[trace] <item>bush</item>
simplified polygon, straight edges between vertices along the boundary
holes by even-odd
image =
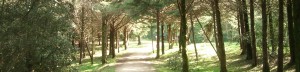
[[[172,70],[177,71],[181,71],[182,67],[182,60],[180,56],[180,54],[176,54],[172,56],[167,60],[166,67],[170,68]]]
[[[69,3],[63,2],[57,2],[53,0],[41,0],[37,1],[27,0],[17,0],[15,1],[9,1],[0,4],[5,10],[1,12],[0,27],[0,72],[29,72],[33,71],[40,72],[50,71],[59,72],[63,71],[68,70],[72,60],[72,55],[73,57],[75,52],[74,48],[71,44],[70,35],[71,31],[71,17],[70,12],[72,9]]]

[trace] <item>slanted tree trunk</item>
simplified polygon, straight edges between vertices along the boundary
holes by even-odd
[[[159,45],[160,41],[159,43],[160,37],[159,33],[160,35],[160,26],[159,28],[160,24],[160,10],[159,9],[155,10],[158,11],[156,13],[157,27],[157,37],[156,35],[157,39],[156,38],[157,42],[157,45],[156,43],[157,50],[156,59],[160,58],[160,46]]]
[[[262,42],[263,56],[263,72],[269,72],[270,70],[268,60],[268,54],[267,39],[267,21],[266,6],[266,0],[261,0],[262,5],[261,3],[262,13]]]
[[[279,0],[279,19],[278,17],[279,22],[278,31],[279,29],[278,40],[278,57],[277,61],[278,59],[277,64],[277,72],[283,72],[283,43],[284,35],[283,28],[284,30],[283,19],[284,21],[283,13],[284,15],[283,10],[283,2],[284,4],[283,0]]]
[[[294,23],[294,33],[295,37],[294,35],[295,41],[295,58],[296,64],[295,62],[296,68],[295,67],[296,71],[296,72],[300,72],[300,13],[299,15],[300,9],[300,1],[298,0],[293,0],[293,12],[294,18],[293,16],[294,21],[293,19]]]
[[[250,19],[251,23],[250,26],[251,24],[251,40],[252,54],[252,65],[253,67],[257,66],[257,62],[256,47],[256,43],[255,30],[254,24],[255,25],[254,21],[255,23],[254,18],[254,1],[252,0],[250,0],[250,17],[251,21]]]
[[[161,38],[162,50],[162,56],[164,53],[164,24],[161,24]],[[162,23],[163,23],[163,22],[162,21]]]
[[[106,59],[107,53],[107,30],[108,32],[107,26],[108,28],[107,24],[107,20],[105,18],[107,17],[102,17],[102,31],[101,29],[102,33],[102,48],[101,46],[102,50],[102,58],[101,56],[102,60],[101,58],[102,64],[106,64],[107,63]]]
[[[196,55],[196,60],[198,60],[198,54],[196,46],[195,37],[194,24],[193,20],[192,13],[190,13],[190,17],[191,25],[192,34],[193,40],[192,38],[193,41],[195,53],[196,54],[195,57]]]
[[[180,34],[179,45],[181,45],[182,51],[181,53],[182,57],[182,72],[189,72],[188,57],[187,58],[186,46],[187,36],[186,38],[187,32],[187,28],[188,30],[187,26],[186,11],[186,1],[184,0],[180,0],[180,4],[179,2],[178,6],[180,14],[181,21],[180,22]]]
[[[89,55],[91,59],[91,64],[93,64],[93,56],[91,52],[90,54],[90,48],[89,50],[88,44],[85,40],[84,42],[85,46],[87,49]]]
[[[289,46],[290,50],[290,63],[289,61],[288,66],[296,65],[295,64],[295,44],[294,33],[293,29],[294,30],[293,18],[292,13],[292,2],[291,1],[293,0],[287,0],[287,14],[288,20],[287,18],[288,22],[288,32],[289,40],[289,44],[290,48]]]
[[[222,72],[227,72],[226,63],[226,57],[224,45],[223,36],[221,24],[221,18],[219,8],[219,4],[218,6],[219,0],[214,0],[214,9],[216,10],[214,10],[216,14],[215,13],[216,17],[216,26],[217,32],[218,46],[217,51],[219,55],[219,57],[221,69]]]

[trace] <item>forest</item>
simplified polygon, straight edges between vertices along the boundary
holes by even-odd
[[[300,0],[0,0],[0,72],[100,72],[300,72]]]

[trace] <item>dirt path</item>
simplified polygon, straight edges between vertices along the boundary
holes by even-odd
[[[151,48],[132,48],[128,49],[126,53],[121,56],[117,59],[117,65],[115,66],[116,68],[116,72],[155,72],[155,68],[153,67],[153,63],[150,61],[155,58],[154,57],[149,55],[150,51],[151,53]]]

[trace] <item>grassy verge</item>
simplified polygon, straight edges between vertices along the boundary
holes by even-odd
[[[107,72],[114,72],[114,70],[115,70],[113,66],[109,66],[109,64],[112,64],[116,62],[115,59],[111,59],[109,56],[108,63],[105,65],[104,66],[101,62],[101,56],[97,56],[99,57],[94,57],[93,62],[93,64],[91,64],[91,59],[88,57],[87,57],[82,60],[82,64],[77,63],[80,61],[77,61],[73,62],[72,66],[75,68],[80,72],[96,72],[94,71],[98,72],[96,71]]]
[[[197,60],[196,61],[195,53],[194,49],[193,44],[187,46],[188,53],[189,59],[189,68],[191,72],[220,72],[219,61],[215,52],[209,43],[198,43],[197,46],[199,59]],[[225,45],[226,56],[227,66],[228,71],[233,72],[231,71],[236,72],[247,71],[254,72],[261,71],[262,69],[262,57],[261,48],[257,48],[258,52],[257,51],[258,57],[258,65],[255,67],[251,67],[251,61],[249,61],[245,60],[245,56],[241,56],[240,53],[241,52],[240,50],[239,43],[231,42],[226,42]],[[180,72],[182,67],[181,66],[181,54],[178,53],[178,47],[176,47],[174,51],[174,49],[169,49],[165,55],[161,56],[161,58],[155,61],[159,62],[158,63],[155,67],[156,68],[158,72]],[[272,58],[270,56],[270,63],[269,61],[271,72],[276,71],[276,58],[278,57]],[[288,63],[289,60],[286,51],[284,62],[284,64]],[[291,68],[284,71],[290,72],[292,72],[295,70]]]

